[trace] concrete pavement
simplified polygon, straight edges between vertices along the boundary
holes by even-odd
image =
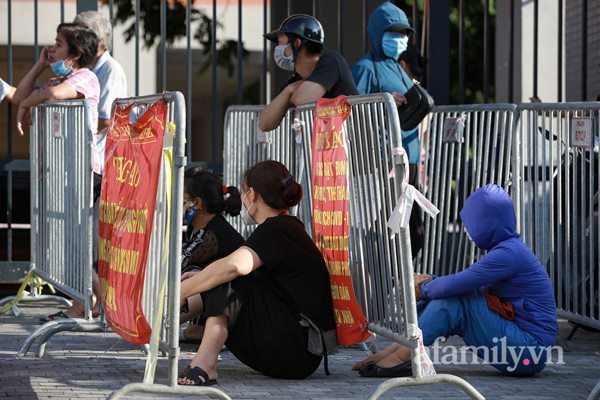
[[[17,359],[16,354],[23,342],[38,325],[38,318],[57,311],[60,307],[47,303],[20,306],[22,313],[18,318],[8,314],[0,316],[0,397],[15,399],[102,399],[129,383],[142,382],[145,366],[145,357],[138,347],[130,345],[111,332],[99,333],[66,332],[55,335],[47,344],[45,358],[35,359],[35,348],[26,359]],[[436,366],[438,373],[450,373],[465,379],[478,389],[487,399],[535,400],[550,399],[586,399],[600,377],[600,333],[581,330],[568,343],[569,351],[564,352],[564,365],[548,365],[543,373],[533,378],[510,378],[501,376],[492,368],[486,365]],[[331,376],[326,376],[321,366],[313,376],[305,380],[277,380],[263,376],[240,363],[227,351],[222,352],[219,369],[218,387],[235,399],[327,400],[366,399],[383,380],[361,377],[349,368],[353,363],[365,357],[366,352],[356,349],[344,349],[330,358]],[[468,398],[455,386],[444,384],[416,387],[398,388],[384,395],[381,399],[463,399]],[[188,364],[196,350],[194,345],[184,344],[181,351],[180,369]],[[167,383],[167,361],[161,357],[156,373],[157,383]],[[565,321],[561,321],[561,336],[567,336],[571,328]],[[137,395],[129,398],[169,398],[157,395]],[[449,343],[460,345],[460,339],[453,337]],[[386,342],[381,340],[378,344],[382,349]]]

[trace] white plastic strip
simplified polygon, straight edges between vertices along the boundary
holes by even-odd
[[[418,356],[420,357],[420,361],[422,376],[432,376],[437,375],[433,364],[424,346],[423,341],[422,332],[419,327],[415,324],[407,324],[407,333],[410,338],[418,338],[419,346]]]

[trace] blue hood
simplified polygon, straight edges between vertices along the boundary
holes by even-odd
[[[401,9],[389,2],[384,2],[372,12],[368,23],[367,30],[371,43],[372,53],[375,59],[383,59],[388,58],[383,52],[381,45],[381,43],[384,32],[394,25],[403,25],[408,28],[411,28],[406,14]]]
[[[511,198],[504,189],[494,184],[489,184],[484,187],[477,190],[469,196],[460,214],[463,223],[467,231],[477,246],[482,249],[489,250],[501,242],[513,238],[518,237],[516,230],[516,220],[515,213]]]

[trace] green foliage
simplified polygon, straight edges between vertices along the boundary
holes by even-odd
[[[464,104],[470,104],[483,103],[484,97],[483,83],[484,67],[483,51],[484,25],[484,0],[463,0],[464,14],[464,69],[465,83]],[[450,0],[450,7],[450,96],[450,104],[458,104],[459,94],[459,0]],[[495,95],[494,69],[495,27],[496,20],[495,15],[496,11],[495,0],[489,0],[489,36],[488,41],[489,61],[488,68],[489,74],[488,101],[493,103]],[[415,0],[398,0],[394,2],[405,11],[410,20],[412,20],[412,7]],[[423,8],[424,0],[416,0],[419,11],[419,15],[423,16]],[[429,7],[435,7],[435,0],[429,0]],[[422,20],[418,26],[422,26]]]
[[[161,33],[161,1],[155,0],[140,0],[140,11],[141,37],[146,48],[151,48],[160,43]],[[187,9],[185,5],[179,2],[167,2],[166,17],[166,45],[172,45],[176,39],[186,38],[186,15]],[[192,37],[200,42],[202,54],[210,54],[212,42],[212,19],[204,11],[192,8],[191,13],[192,24],[199,23]],[[217,65],[226,69],[229,76],[233,75],[238,52],[238,46],[242,46],[242,58],[247,58],[249,52],[243,48],[243,44],[233,40],[217,40]],[[135,38],[135,8],[133,0],[114,0],[115,11],[115,24],[129,24],[125,32],[125,38],[127,42]],[[203,74],[210,66],[211,62],[210,57],[202,66],[200,70]],[[217,29],[223,28],[221,24],[217,22]],[[103,1],[108,4],[108,0]]]

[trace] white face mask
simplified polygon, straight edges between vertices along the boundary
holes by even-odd
[[[274,50],[274,60],[277,66],[282,69],[288,71],[293,71],[295,70],[294,66],[293,55],[287,56],[285,55],[285,51],[290,45],[289,43],[282,45],[277,45]]]
[[[249,192],[249,191],[244,194],[244,195],[241,200],[242,202],[242,206],[240,212],[240,214],[244,223],[249,226],[258,224],[257,223],[257,222],[249,213],[250,210],[254,204],[254,202],[252,202],[249,208],[246,208],[243,201],[246,196]]]

